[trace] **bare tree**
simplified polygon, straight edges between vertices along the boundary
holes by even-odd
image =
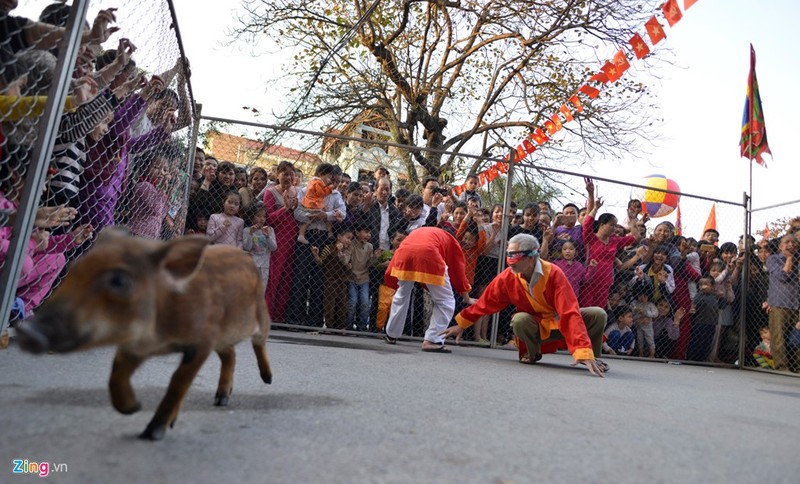
[[[520,140],[555,112],[618,48],[622,47],[658,7],[659,2],[626,0],[369,0],[310,2],[303,0],[246,0],[240,27],[235,32],[235,39],[252,41],[263,35],[296,53],[286,74],[295,80],[286,111],[279,114],[279,123],[289,126],[343,126],[367,110],[380,117],[396,142],[416,147],[406,154],[409,174],[415,182],[414,162],[422,166],[425,172],[437,176],[456,168],[472,172],[481,169],[481,162],[471,160],[461,167],[455,155],[444,155],[424,148],[456,152],[489,153],[507,145],[503,140]],[[615,157],[624,152],[636,151],[653,135],[652,100],[647,88],[624,77],[576,116],[576,122],[563,125],[567,133],[537,152],[537,164],[580,164],[597,157]]]

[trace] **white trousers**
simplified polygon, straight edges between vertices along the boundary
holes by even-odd
[[[445,286],[426,285],[433,304],[433,309],[429,326],[423,339],[438,344],[444,344],[444,338],[438,334],[448,327],[455,310],[455,299],[448,273],[445,271]],[[399,288],[394,295],[385,333],[390,337],[398,339],[402,334],[410,304],[415,281],[398,281]]]

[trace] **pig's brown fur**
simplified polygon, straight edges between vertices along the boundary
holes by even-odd
[[[251,336],[262,380],[270,384],[272,375],[265,344],[270,324],[259,274],[250,256],[238,248],[227,246],[207,246],[208,240],[203,237],[187,237],[168,242],[151,241],[128,236],[115,229],[105,230],[92,249],[76,262],[61,285],[35,316],[20,326],[20,342],[23,348],[36,352],[48,350],[66,352],[113,344],[118,346],[109,383],[112,404],[120,413],[129,414],[141,409],[130,383],[131,376],[144,360],[153,355],[181,352],[183,357],[153,418],[140,437],[155,440],[163,438],[167,425],[173,426],[187,390],[211,351],[217,352],[223,363],[214,405],[226,405],[232,388],[235,359],[234,344]]]

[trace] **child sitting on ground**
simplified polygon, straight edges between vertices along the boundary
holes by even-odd
[[[324,201],[326,197],[332,193],[335,188],[333,181],[336,168],[333,164],[323,163],[318,166],[314,177],[308,182],[304,196],[300,203],[300,209],[306,217],[313,217],[324,212]],[[299,230],[297,240],[304,244],[310,244],[306,237],[306,232],[311,222],[303,222],[299,224]],[[329,237],[333,238],[332,226],[330,222],[326,220],[326,227]]]
[[[753,353],[753,356],[761,368],[775,369],[775,367],[771,352],[770,341],[770,334],[768,326],[764,326],[759,329],[759,334],[761,338],[761,343],[756,346]],[[798,327],[800,327],[800,323],[798,323]]]

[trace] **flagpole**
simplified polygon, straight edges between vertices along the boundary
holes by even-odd
[[[755,70],[754,53],[754,49],[751,42],[750,47],[750,72],[748,78],[748,89],[750,93],[748,105],[749,111],[749,124],[747,128],[749,132],[749,136],[748,143],[749,147],[748,151],[749,165],[749,199],[752,200],[753,192],[753,149],[754,137],[753,130],[755,110],[756,94],[754,87]]]

